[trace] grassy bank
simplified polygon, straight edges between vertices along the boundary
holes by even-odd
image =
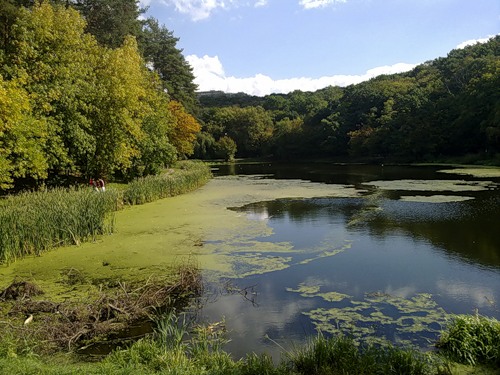
[[[117,350],[98,363],[89,363],[75,362],[73,357],[39,357],[32,353],[15,353],[6,351],[0,344],[0,368],[10,374],[149,374],[155,373],[187,375],[200,374],[249,375],[253,374],[282,375],[375,374],[420,374],[424,375],[465,374],[496,374],[498,369],[490,360],[498,361],[498,352],[487,360],[486,367],[480,367],[479,360],[475,367],[459,366],[448,355],[448,350],[441,353],[423,353],[415,350],[396,348],[390,345],[380,346],[360,345],[351,339],[342,336],[330,338],[319,336],[306,345],[289,352],[284,352],[281,361],[276,365],[268,355],[249,354],[244,358],[236,360],[222,349],[225,342],[223,324],[200,325],[189,325],[185,319],[178,319],[171,313],[162,316],[158,322],[156,332],[152,335],[142,339],[127,348]],[[460,321],[472,317],[458,317],[448,330],[443,333],[443,337],[454,337],[457,324],[463,327]],[[484,336],[477,336],[477,326],[469,326],[466,330],[470,336],[482,341]],[[500,324],[497,320],[481,318],[485,322],[499,329]]]
[[[110,187],[104,192],[97,192],[86,186],[67,189],[59,188],[39,192],[25,193],[8,197],[0,202],[0,262],[9,262],[27,255],[38,255],[50,248],[94,240],[96,236],[113,232],[114,212],[127,204],[141,204],[191,191],[206,183],[211,177],[209,167],[202,162],[182,162],[177,168],[170,170],[159,176],[150,176],[133,181],[122,189]]]

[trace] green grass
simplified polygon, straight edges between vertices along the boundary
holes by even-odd
[[[358,345],[353,339],[342,336],[329,339],[319,336],[306,346],[290,354],[289,368],[293,374],[308,374],[312,375],[331,374],[420,374],[430,374],[437,373],[440,361],[416,350],[397,348],[390,345],[382,346],[366,346]]]
[[[284,354],[280,363],[274,363],[270,356],[266,355],[249,354],[244,358],[236,360],[223,350],[223,345],[226,341],[223,330],[213,329],[224,325],[193,325],[184,318],[179,318],[172,314],[167,314],[158,321],[156,332],[152,335],[138,341],[126,348],[118,349],[100,362],[92,363],[75,362],[75,357],[37,357],[32,350],[27,350],[23,353],[17,353],[5,345],[10,340],[2,339],[4,345],[0,345],[0,369],[10,374],[150,374],[156,373],[186,375],[315,375],[362,374],[370,375],[405,374],[443,375],[448,374],[495,374],[497,370],[492,368],[458,366],[449,359],[433,352],[425,353],[416,350],[394,347],[390,344],[377,346],[359,344],[352,339],[343,336],[327,338],[320,335],[304,346]],[[481,326],[493,324],[498,327],[498,322],[477,317],[461,316],[455,320],[460,322],[450,326],[443,336],[454,336],[457,329],[455,325],[462,325],[466,320],[470,336],[479,335],[476,339],[483,339],[485,328],[476,329],[477,323],[470,324],[471,319],[480,320]]]
[[[471,365],[481,364],[500,368],[500,322],[493,318],[484,317],[476,314],[477,315],[465,315],[455,316],[445,332],[441,336],[437,344],[441,352],[456,362]]]
[[[175,173],[165,173],[155,176],[149,176],[137,179],[129,183],[127,187],[124,191],[124,202],[133,205],[151,202],[156,200],[181,194],[191,191],[203,185],[211,178],[211,174],[207,165],[201,162],[192,162],[186,163],[182,163],[181,168],[176,170]]]
[[[206,183],[211,177],[209,166],[200,162],[183,162],[175,169],[158,176],[141,178],[119,188],[108,187],[107,192],[97,192],[87,186],[67,189],[61,188],[37,192],[22,193],[2,200],[0,206],[0,263],[7,262],[29,255],[38,255],[47,250],[54,247],[73,244],[77,245],[84,241],[95,240],[96,236],[112,232],[114,227],[114,212],[126,204],[141,204],[191,191]]]

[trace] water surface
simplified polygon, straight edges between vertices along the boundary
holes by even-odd
[[[253,188],[265,190],[266,186],[300,180],[321,184],[334,190],[341,186],[356,192],[342,196],[284,197],[253,202],[227,208],[245,216],[247,221],[261,223],[269,230],[251,239],[252,245],[245,252],[248,242],[233,243],[230,250],[223,243],[208,242],[207,246],[219,246],[234,257],[233,269],[237,275],[231,278],[232,293],[221,293],[203,308],[202,314],[205,318],[215,320],[224,315],[231,341],[227,348],[237,357],[251,351],[272,353],[276,358],[283,347],[287,350],[319,331],[327,335],[341,333],[352,336],[359,340],[379,342],[385,341],[429,349],[452,314],[471,314],[475,312],[500,319],[500,214],[500,194],[498,173],[464,174],[461,170],[435,167],[382,166],[317,164],[292,165],[269,163],[217,165],[215,171],[221,180],[230,176],[260,182]],[[258,274],[249,273],[248,257],[264,255],[273,264],[273,257],[280,260],[277,267]],[[283,251],[274,252],[270,244],[281,244]]]

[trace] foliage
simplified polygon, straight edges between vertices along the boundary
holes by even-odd
[[[235,141],[231,138],[227,136],[224,136],[219,139],[215,145],[216,153],[217,157],[221,158],[227,161],[233,161],[237,150],[237,146]]]
[[[38,2],[15,0],[2,0],[5,7],[0,14],[6,21],[0,46],[0,189],[10,188],[21,179],[43,180],[61,172],[108,178],[115,174],[129,178],[157,173],[175,161],[177,157],[192,155],[193,142],[199,129],[197,121],[176,101],[169,102],[172,96],[182,98],[181,90],[194,90],[192,74],[183,74],[183,83],[176,86],[177,94],[165,92],[165,78],[149,70],[139,51],[145,49],[144,45],[139,46],[131,34],[140,36],[139,40],[145,43],[141,28],[144,22],[138,19],[141,11],[136,0],[80,0],[70,3],[60,0]],[[183,69],[190,73],[190,69],[175,46],[177,39],[162,28],[171,50],[162,63],[169,64],[168,74],[180,74]],[[193,102],[189,111],[194,113]]]
[[[201,129],[201,127],[195,118],[187,112],[181,103],[171,100],[168,105],[169,110],[173,116],[175,125],[169,133],[169,139],[176,148],[178,153],[186,157],[192,155],[194,151],[194,142],[197,134]]]
[[[236,142],[239,156],[257,156],[265,154],[268,142],[272,135],[272,119],[269,113],[260,107],[244,107],[246,108],[235,107],[215,108],[211,111],[206,113],[204,120],[206,129],[212,134],[214,139],[219,139],[226,135]]]
[[[191,66],[187,62],[182,54],[182,50],[178,49],[175,44],[180,40],[172,35],[174,34],[165,27],[160,25],[156,19],[152,18],[148,18],[145,22],[139,41],[143,55],[148,64],[152,69],[160,77],[163,87],[174,100],[181,103],[184,108],[191,114],[195,113],[197,102],[195,93],[197,86],[193,83],[194,79]]]
[[[482,364],[490,365],[500,369],[500,322],[493,318],[484,317],[476,314],[477,315],[465,315],[455,316],[445,332],[441,336],[437,344],[438,348],[446,355],[457,362],[471,365]]]
[[[471,154],[479,155],[476,159],[489,159],[494,161],[500,150],[500,113],[498,88],[500,84],[500,36],[495,36],[485,43],[451,51],[447,57],[424,63],[406,73],[380,76],[364,82],[344,88],[330,87],[310,93],[295,91],[288,94],[273,94],[260,98],[242,94],[200,93],[199,99],[204,108],[201,117],[205,124],[203,130],[217,140],[225,132],[236,142],[239,156],[272,156],[277,158],[296,159],[307,157],[339,157],[357,160],[428,161]],[[238,117],[243,112],[246,118]]]
[[[139,9],[137,0],[74,0],[71,5],[80,12],[86,21],[86,31],[93,35],[100,44],[112,48],[116,48],[121,46],[128,35],[136,36],[140,35],[142,24],[139,17],[145,10]]]

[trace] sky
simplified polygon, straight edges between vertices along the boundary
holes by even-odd
[[[242,92],[260,96],[276,93],[287,93],[294,90],[313,91],[332,85],[345,86],[358,83],[378,75],[407,71],[419,64],[440,57],[444,57],[453,49],[485,40],[500,33],[500,0],[140,0],[140,5],[149,7],[146,14],[155,18],[179,39],[177,44],[192,67],[198,91],[218,90],[230,93]]]

